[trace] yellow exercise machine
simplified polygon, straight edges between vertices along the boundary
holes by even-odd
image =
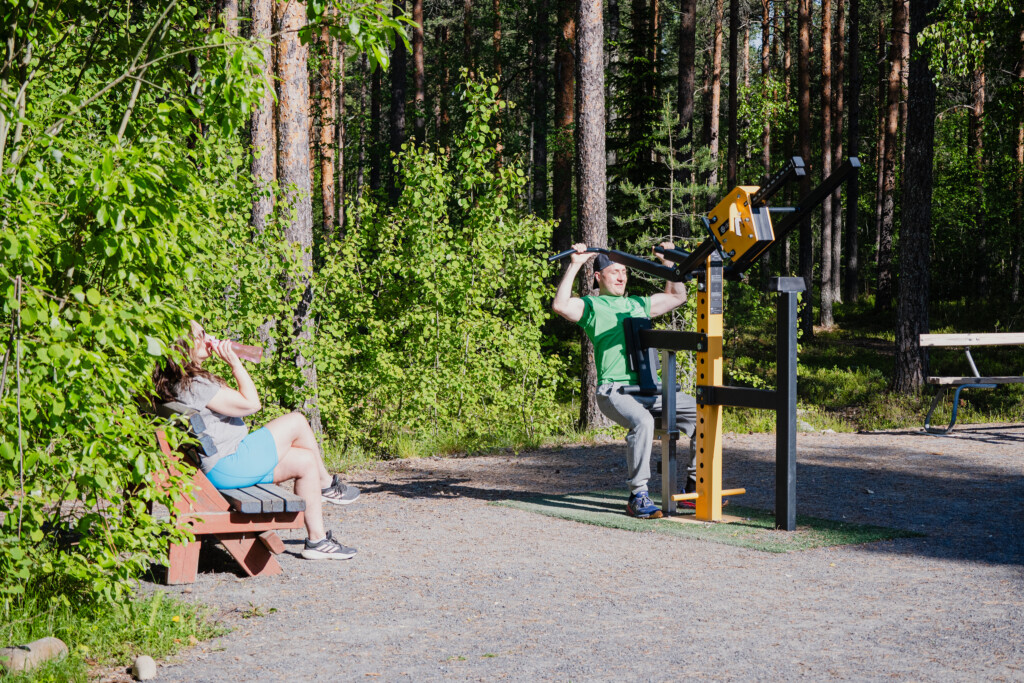
[[[806,289],[801,277],[771,277],[767,290],[777,292],[777,386],[775,391],[723,386],[723,281],[740,279],[772,245],[784,239],[848,178],[854,177],[861,163],[853,156],[793,207],[769,206],[768,201],[788,182],[807,176],[803,159],[795,156],[761,186],[739,186],[731,190],[702,220],[709,236],[692,251],[656,249],[675,265],[671,266],[623,252],[594,247],[587,250],[606,254],[610,260],[677,283],[697,277],[697,332],[678,332],[650,329],[649,319],[627,319],[624,324],[631,367],[638,372],[641,393],[662,393],[662,410],[655,425],[662,438],[662,510],[666,515],[675,513],[678,501],[695,500],[697,521],[722,522],[722,497],[744,493],[745,489],[722,490],[722,407],[727,406],[775,410],[777,417],[775,527],[786,530],[795,530],[797,295]],[[676,351],[696,351],[697,382],[695,396],[698,406],[696,432],[696,492],[676,492],[676,448],[679,432],[675,423]],[[657,350],[662,351],[660,387],[657,381]],[[566,257],[574,251],[569,250],[550,257],[549,262]],[[785,216],[773,227],[771,214]]]

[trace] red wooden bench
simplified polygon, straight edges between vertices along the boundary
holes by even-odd
[[[259,485],[241,489],[217,490],[202,471],[197,467],[191,477],[193,488],[192,497],[183,496],[175,502],[179,523],[190,528],[195,537],[194,541],[181,545],[174,545],[170,548],[167,584],[189,584],[196,580],[202,536],[213,537],[221,543],[249,576],[279,575],[283,570],[274,556],[284,551],[284,545],[275,530],[303,528],[305,503],[300,497],[276,485]],[[176,417],[178,424],[188,427],[206,452],[213,448],[212,442],[202,434],[206,427],[197,412],[176,402],[155,406],[154,412],[163,417]],[[169,459],[180,460],[183,454],[172,451],[162,428],[156,434],[160,449]],[[194,447],[182,449],[193,466],[198,461]]]

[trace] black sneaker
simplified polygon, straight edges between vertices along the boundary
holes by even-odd
[[[647,491],[643,491],[631,495],[626,507],[627,514],[631,516],[643,519],[657,519],[662,518],[662,510],[652,502]]]
[[[356,549],[342,545],[334,540],[332,536],[332,532],[328,531],[325,538],[316,543],[312,543],[307,539],[301,554],[303,558],[313,560],[327,559],[334,560],[346,560],[351,558],[357,553]]]
[[[322,497],[322,501],[338,505],[346,505],[352,503],[360,496],[360,490],[356,487],[345,484],[339,475],[335,474],[331,485],[321,491]]]

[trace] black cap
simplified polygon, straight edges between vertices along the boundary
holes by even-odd
[[[606,254],[598,254],[594,262],[594,273],[599,272],[609,266],[613,263]]]

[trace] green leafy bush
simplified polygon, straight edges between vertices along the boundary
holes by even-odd
[[[412,450],[409,439],[480,448],[496,442],[520,441],[555,430],[555,386],[564,375],[561,360],[541,354],[541,330],[550,293],[543,284],[549,270],[542,256],[549,243],[551,224],[518,209],[526,178],[518,164],[496,165],[496,131],[490,127],[504,103],[496,100],[497,84],[488,80],[468,80],[461,94],[468,121],[451,150],[406,146],[395,161],[403,191],[397,206],[390,208],[372,198],[350,208],[350,230],[340,242],[325,246],[325,262],[317,277],[315,358],[321,375],[320,403],[328,428],[335,437],[388,456]]]

